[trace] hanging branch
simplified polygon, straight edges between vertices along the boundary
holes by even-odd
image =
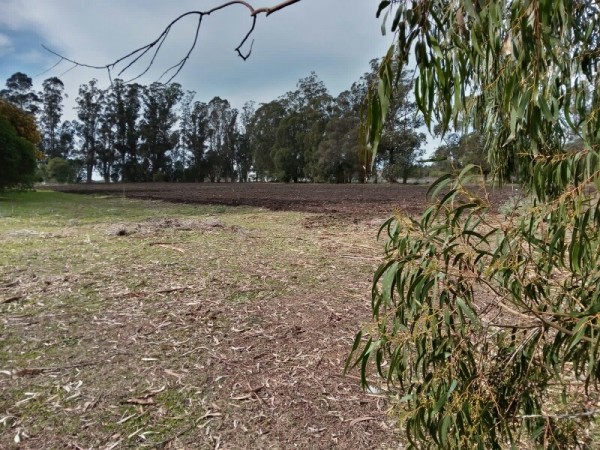
[[[169,23],[155,40],[143,46],[136,49],[106,65],[90,65],[66,57],[43,45],[42,46],[45,50],[60,58],[59,62],[66,61],[73,64],[70,70],[77,67],[106,70],[112,83],[112,72],[120,63],[126,63],[125,67],[118,72],[118,76],[122,75],[145,56],[150,53],[152,57],[146,67],[138,74],[125,82],[135,81],[147,73],[153,65],[165,41],[173,27],[183,19],[189,16],[197,16],[197,25],[193,41],[184,57],[178,62],[164,71],[159,80],[175,71],[164,84],[169,84],[179,73],[189,59],[198,41],[200,28],[204,17],[233,5],[241,5],[249,9],[251,20],[251,26],[234,51],[245,61],[250,57],[253,46],[253,40],[247,52],[243,52],[242,48],[248,41],[255,29],[258,15],[264,13],[266,18],[271,14],[287,7],[302,0],[287,0],[270,7],[255,8],[247,2],[242,0],[232,0],[205,11],[189,11],[182,14]]]

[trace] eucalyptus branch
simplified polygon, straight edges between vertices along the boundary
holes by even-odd
[[[192,16],[197,16],[197,23],[195,33],[191,44],[188,50],[181,60],[164,71],[159,80],[174,70],[174,72],[164,84],[170,83],[181,71],[189,59],[198,42],[200,29],[204,17],[234,5],[239,5],[248,9],[251,17],[251,26],[234,50],[245,62],[252,54],[253,40],[247,52],[242,50],[255,30],[258,15],[263,14],[267,17],[273,13],[281,10],[293,4],[300,2],[302,0],[287,0],[270,7],[262,7],[256,8],[246,1],[240,0],[233,0],[221,4],[205,11],[188,11],[173,19],[163,30],[157,38],[147,44],[133,50],[110,63],[103,65],[93,65],[69,58],[43,45],[41,46],[48,52],[60,58],[55,66],[64,61],[74,64],[69,70],[79,67],[101,70],[107,70],[109,78],[112,82],[112,73],[119,64],[126,64],[117,74],[121,76],[145,56],[151,54],[151,59],[141,71],[126,82],[131,82],[138,79],[147,73],[154,64],[157,57],[172,28],[185,18]]]

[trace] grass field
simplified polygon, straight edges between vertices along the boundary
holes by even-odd
[[[363,220],[299,212],[275,212],[257,208],[174,204],[144,200],[38,191],[1,196],[0,206],[0,448],[63,449],[172,448],[398,448],[393,419],[386,414],[387,402],[383,392],[363,393],[355,375],[341,376],[354,333],[369,319],[370,281],[381,255],[381,244],[374,239],[382,218]]]

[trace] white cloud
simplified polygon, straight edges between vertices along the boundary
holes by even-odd
[[[240,107],[245,100],[268,101],[294,88],[297,80],[315,70],[334,96],[347,87],[368,69],[368,60],[383,54],[391,39],[381,37],[379,20],[374,19],[377,1],[353,0],[304,0],[268,17],[260,16],[255,30],[253,55],[245,62],[235,55],[234,49],[247,31],[251,22],[245,7],[233,6],[204,18],[198,44],[191,58],[176,80],[186,89],[196,90],[198,99],[207,101],[216,95],[229,99],[235,107]],[[24,54],[45,44],[63,55],[85,63],[103,65],[154,39],[170,21],[185,11],[216,6],[222,0],[181,0],[177,2],[165,2],[161,0],[104,0],[100,2],[86,2],[79,0],[2,0],[8,4],[9,13],[0,20],[8,29],[21,31],[34,30],[40,38],[30,44],[36,48],[24,50]],[[186,19],[173,30],[156,65],[140,82],[149,83],[157,79],[165,68],[176,62],[185,54],[193,36],[195,21]],[[76,98],[79,85],[95,78],[108,85],[107,72],[80,68],[62,74],[72,66],[64,62],[43,77],[60,76],[64,81],[72,101]],[[37,73],[49,68],[57,59],[48,54],[41,58]],[[267,6],[280,0],[250,0],[256,5]],[[0,75],[5,79],[12,74],[3,73],[0,66]]]
[[[12,51],[14,47],[12,41],[6,34],[0,33],[0,55],[8,54]]]

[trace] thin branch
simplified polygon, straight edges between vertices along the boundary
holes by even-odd
[[[255,28],[256,22],[256,15],[254,15],[252,25],[250,29],[247,33],[246,35],[235,50],[240,57],[245,61],[250,57],[252,51],[254,40],[252,42],[249,50],[245,55],[241,53],[241,48],[249,38],[253,32]]]
[[[42,48],[44,49],[50,53],[60,58],[65,61],[70,62],[80,67],[83,67],[95,69],[104,69],[109,67],[109,65],[103,66],[95,66],[77,62],[62,55],[54,51],[43,44],[42,43]]]
[[[60,57],[59,61],[49,68],[33,76],[36,78],[49,72],[53,69],[57,67],[62,61],[63,63],[64,58]]]
[[[198,39],[203,17],[204,16],[200,15],[196,29],[196,30],[192,44],[185,57],[178,63],[168,69],[160,76],[158,80],[160,81],[160,79],[173,69],[177,68],[176,72],[169,79],[165,84],[169,84],[179,73],[189,58],[192,52],[196,45]]]
[[[158,39],[154,41],[150,44],[144,47],[143,51],[120,71],[118,75],[120,76],[128,69],[133,65],[139,61],[157,42],[158,46],[155,51],[150,62],[144,71],[135,77],[126,82],[131,82],[136,80],[143,76],[152,66],[158,54],[170,31],[172,24],[170,24],[161,34]],[[179,16],[181,17],[175,20],[179,20],[184,16]],[[121,61],[118,61],[113,64],[116,64]]]
[[[256,15],[265,12],[267,17],[271,14],[280,10],[284,8],[300,1],[302,0],[289,0],[282,2],[279,4],[269,8],[260,8],[255,10],[252,15]]]
[[[75,62],[71,67],[63,72],[59,75],[59,78],[63,77],[63,76],[72,70],[78,67],[78,66]]]
[[[241,49],[249,40],[255,29],[258,15],[263,13],[267,17],[271,14],[301,1],[302,0],[287,0],[270,7],[255,8],[248,2],[241,0],[233,0],[221,4],[205,11],[188,11],[173,19],[153,41],[141,47],[137,48],[108,64],[104,65],[94,65],[83,63],[60,54],[44,45],[41,46],[47,51],[61,59],[52,68],[56,67],[60,62],[67,61],[74,65],[70,70],[76,67],[81,67],[93,69],[103,69],[107,70],[109,78],[112,84],[112,71],[121,63],[126,64],[118,73],[119,77],[136,64],[153,49],[152,57],[144,69],[132,78],[125,82],[129,83],[138,79],[147,73],[154,64],[162,47],[173,27],[186,17],[193,15],[198,15],[198,22],[192,44],[183,58],[177,63],[165,70],[160,77],[159,80],[171,72],[175,71],[165,84],[170,83],[181,71],[189,59],[197,44],[203,17],[219,11],[233,5],[240,5],[246,7],[249,11],[252,22],[248,31],[234,50],[244,61],[249,58],[252,52],[254,40],[251,44],[249,49],[245,54]]]
[[[23,295],[17,295],[4,299],[0,300],[0,304],[6,304],[14,302],[21,299],[22,299],[26,297]]]

